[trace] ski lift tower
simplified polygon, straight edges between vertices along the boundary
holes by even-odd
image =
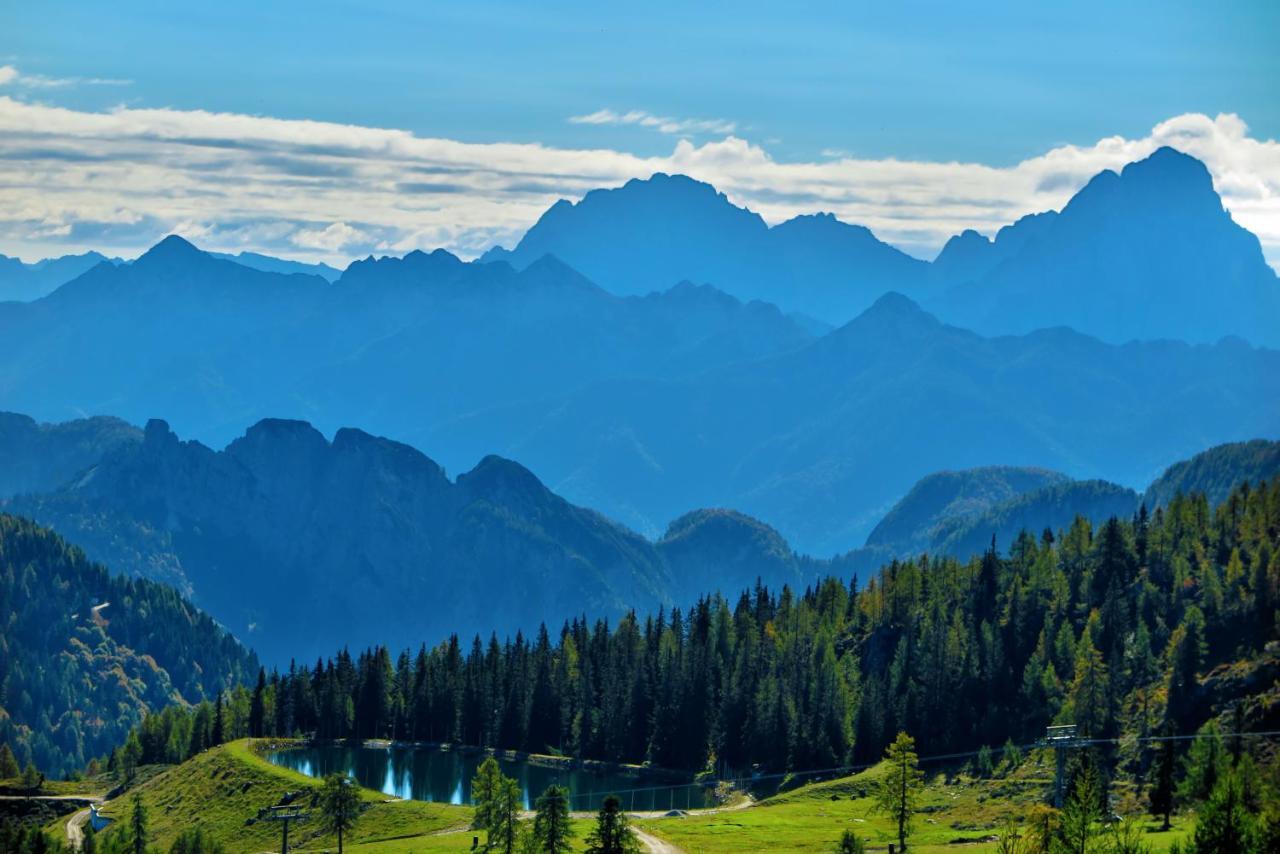
[[[1065,782],[1066,752],[1084,746],[1084,742],[1078,737],[1076,724],[1068,725],[1048,726],[1042,745],[1053,749],[1055,753],[1054,807],[1060,810],[1063,806]]]
[[[279,805],[260,809],[257,817],[257,821],[273,821],[282,823],[282,843],[281,854],[289,854],[289,826],[291,822],[302,821],[309,819],[310,815],[299,807],[287,805]]]

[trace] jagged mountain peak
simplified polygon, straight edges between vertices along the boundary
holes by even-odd
[[[137,267],[158,264],[184,263],[206,259],[210,257],[186,239],[176,234],[171,234],[162,239],[149,249],[134,262]]]

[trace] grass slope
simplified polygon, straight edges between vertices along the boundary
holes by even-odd
[[[873,793],[882,770],[879,766],[853,776],[806,785],[742,809],[637,821],[637,826],[691,854],[716,854],[720,852],[831,852],[846,828],[850,828],[873,849],[885,850],[890,842],[896,843],[896,830],[888,818],[876,810]],[[941,775],[930,780],[920,800],[920,810],[908,840],[912,852],[956,851],[959,844],[966,851],[996,851],[992,837],[1010,820],[1017,822],[1033,804],[1040,801],[1048,784],[1046,769],[1029,764],[1007,780],[965,780],[946,782]],[[1160,823],[1145,817],[1148,840],[1157,851],[1165,851],[1174,840],[1183,838],[1190,830],[1190,822],[1178,821],[1170,833],[1155,833]]]
[[[287,792],[304,792],[294,803],[307,807],[311,801],[308,793],[318,791],[319,781],[274,765],[257,754],[248,739],[213,748],[153,778],[104,806],[104,812],[118,821],[106,833],[119,833],[130,811],[132,794],[140,794],[148,812],[153,843],[166,851],[181,831],[198,824],[232,851],[272,851],[279,850],[280,824],[265,822],[246,823],[263,807],[277,804]],[[470,807],[391,799],[378,792],[362,789],[361,796],[369,806],[345,840],[351,850],[430,851],[460,848],[401,847],[394,841],[468,827],[472,818]],[[336,848],[336,838],[322,832],[316,819],[290,827],[290,847],[301,851]],[[470,834],[456,833],[450,839],[466,840],[462,850],[470,847]]]

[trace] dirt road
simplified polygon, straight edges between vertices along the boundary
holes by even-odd
[[[649,854],[684,854],[683,850],[632,825],[631,829],[645,850]]]
[[[72,851],[80,851],[84,838],[83,828],[90,816],[90,808],[85,808],[73,814],[68,820],[66,826],[66,832],[68,843]]]

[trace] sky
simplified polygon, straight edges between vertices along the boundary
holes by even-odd
[[[1234,218],[1258,234],[1273,266],[1280,257],[1280,3],[815,3],[789,5],[753,3],[244,3],[27,3],[0,0],[0,252],[29,260],[92,248],[128,257],[174,230],[213,250],[247,249],[340,264],[354,257],[444,247],[470,258],[494,243],[511,244],[554,200],[660,171],[687,171],[775,222],[800,213],[831,211],[913,254],[931,258],[949,235],[970,227],[988,234],[1024,214],[1059,207],[1092,175],[1171,143],[1205,160]]]

